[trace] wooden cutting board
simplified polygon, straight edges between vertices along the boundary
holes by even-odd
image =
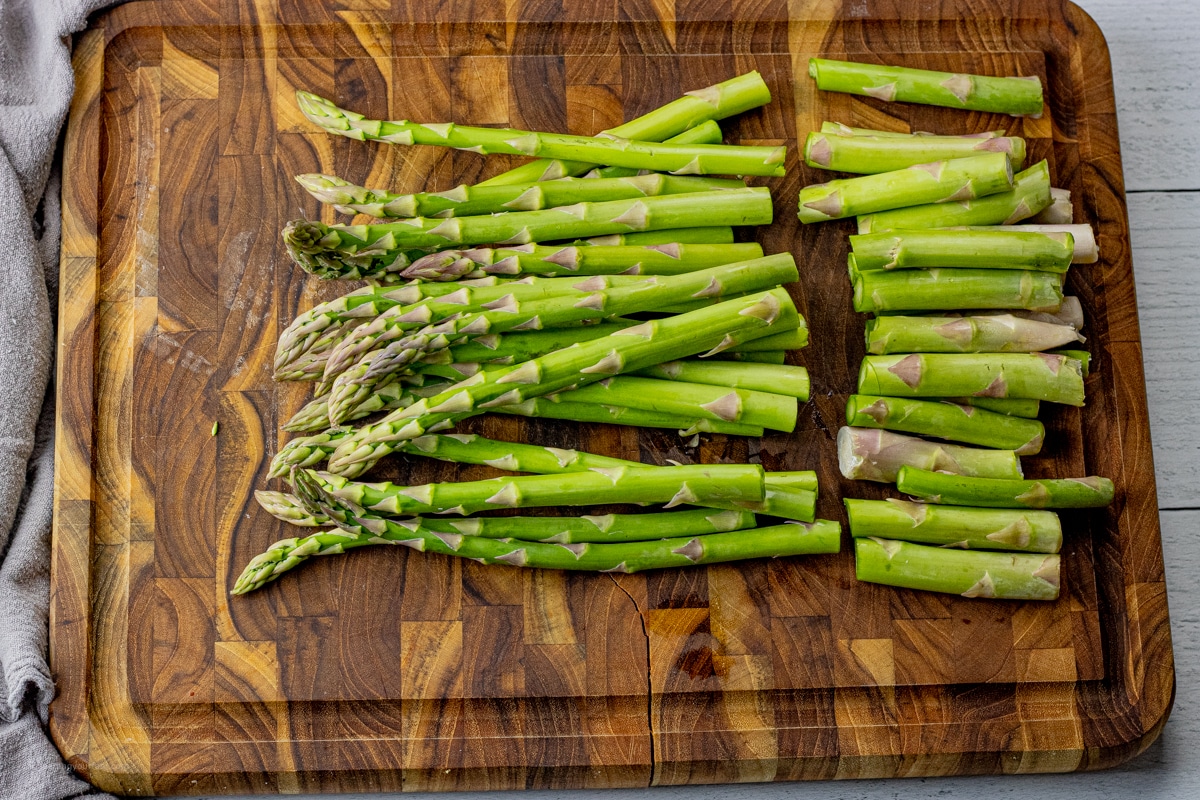
[[[1175,686],[1110,65],[1101,32],[1077,7],[1055,1],[951,3],[616,0],[587,4],[534,0],[388,4],[388,0],[168,0],[127,4],[97,19],[75,47],[77,85],[65,156],[51,655],[60,693],[52,708],[51,731],[70,763],[102,788],[125,794],[539,788],[1082,770],[1108,767],[1141,752],[1162,729]],[[749,68],[763,72],[776,100],[724,126],[729,142],[788,144],[788,177],[772,180],[778,222],[753,232],[770,252],[793,251],[803,278],[790,288],[812,331],[812,345],[793,358],[810,369],[815,392],[795,433],[754,440],[708,436],[695,446],[671,433],[482,417],[467,431],[650,461],[752,461],[771,469],[818,468],[823,486],[818,515],[843,520],[840,497],[885,497],[885,487],[839,479],[833,439],[862,354],[863,316],[853,314],[844,265],[850,223],[799,226],[793,208],[799,187],[826,177],[798,163],[796,139],[828,118],[859,126],[956,132],[1004,127],[1028,139],[1031,160],[1049,158],[1056,185],[1071,189],[1077,218],[1098,228],[1102,261],[1073,269],[1068,288],[1083,299],[1093,366],[1086,409],[1050,409],[1046,452],[1025,462],[1031,476],[1110,475],[1119,498],[1108,510],[1066,513],[1064,595],[1055,603],[985,602],[856,583],[848,538],[841,554],[616,576],[498,568],[388,547],[317,560],[246,598],[227,595],[245,562],[290,531],[251,500],[309,387],[272,383],[269,370],[277,334],[298,312],[345,290],[309,278],[290,264],[278,236],[284,221],[300,216],[335,221],[290,179],[299,172],[333,172],[360,184],[447,188],[504,170],[510,163],[466,153],[362,144],[314,132],[291,100],[304,87],[366,114],[591,133]],[[815,91],[805,66],[815,54],[984,73],[1041,75],[1050,112],[1037,121],[901,105]],[[384,474],[406,481],[484,478],[489,470],[397,459]]]

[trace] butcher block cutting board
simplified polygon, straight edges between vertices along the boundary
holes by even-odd
[[[381,0],[168,0],[127,4],[97,19],[75,46],[77,85],[65,155],[51,651],[59,695],[52,707],[51,732],[68,761],[100,787],[129,795],[588,787],[1100,769],[1133,757],[1158,735],[1171,705],[1174,678],[1132,269],[1109,62],[1101,32],[1069,2],[811,2],[670,0],[409,2]],[[244,598],[228,594],[246,561],[291,531],[252,500],[310,387],[270,380],[276,336],[301,311],[346,289],[308,277],[289,262],[278,233],[289,218],[333,220],[291,178],[326,171],[363,185],[444,189],[494,174],[515,162],[458,152],[359,143],[318,133],[296,110],[293,91],[306,88],[366,115],[595,133],[695,89],[757,68],[774,93],[771,105],[723,124],[728,142],[789,145],[788,176],[771,180],[777,222],[743,234],[798,258],[802,280],[789,287],[812,332],[812,345],[791,357],[811,371],[814,390],[795,434],[686,440],[671,432],[484,417],[463,430],[647,461],[756,462],[771,470],[818,469],[821,517],[843,520],[840,497],[886,497],[888,487],[839,479],[833,439],[861,357],[864,316],[854,314],[844,266],[850,222],[801,227],[793,210],[799,187],[827,177],[799,163],[797,141],[827,118],[856,126],[951,133],[1003,128],[1027,138],[1031,160],[1049,159],[1055,185],[1071,189],[1077,220],[1097,227],[1101,262],[1073,269],[1067,288],[1082,299],[1093,362],[1086,407],[1047,410],[1047,450],[1025,462],[1030,476],[1109,475],[1118,495],[1109,509],[1065,513],[1063,597],[1055,603],[990,602],[856,583],[848,536],[840,554],[618,576],[494,567],[396,548],[372,548],[315,560]],[[1041,119],[1015,119],[816,92],[806,62],[819,55],[959,71],[1042,76],[1049,106]],[[396,458],[381,474],[408,482],[489,477],[490,469]]]

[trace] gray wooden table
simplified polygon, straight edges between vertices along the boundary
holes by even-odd
[[[662,788],[653,790],[543,791],[520,794],[530,800],[613,800],[649,794],[658,800],[773,800],[780,797],[807,800],[923,800],[948,797],[1001,799],[1005,797],[1172,800],[1200,798],[1200,684],[1200,594],[1187,589],[1200,566],[1200,363],[1188,326],[1200,317],[1200,119],[1200,0],[1076,0],[1097,22],[1107,37],[1112,59],[1130,221],[1166,562],[1171,624],[1176,663],[1177,691],[1174,709],[1161,738],[1141,757],[1119,768],[1100,773],[1038,776],[1018,776]],[[454,800],[494,800],[516,794],[461,793]],[[401,795],[340,795],[363,800]]]

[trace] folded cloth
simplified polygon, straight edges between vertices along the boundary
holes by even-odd
[[[74,87],[70,61],[70,35],[84,28],[88,14],[114,0],[0,0],[0,229],[6,232],[4,259],[0,259],[0,405],[0,798],[42,800],[95,795],[87,784],[72,775],[49,740],[44,728],[54,688],[46,658],[49,599],[49,553],[53,468],[53,388],[48,386],[53,362],[54,311],[57,301],[58,255],[60,233],[58,168],[54,157]]]

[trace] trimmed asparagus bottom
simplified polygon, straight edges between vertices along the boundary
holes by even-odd
[[[948,549],[879,538],[855,538],[856,576],[858,580],[904,588],[956,594],[971,598],[1038,600],[1056,600],[1060,590],[1060,556],[1056,554],[997,553],[993,552]]]

